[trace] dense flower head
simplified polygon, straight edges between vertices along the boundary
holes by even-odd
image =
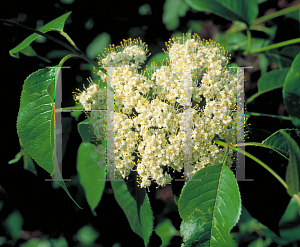
[[[129,65],[133,68],[140,68],[139,65],[144,63],[147,57],[148,49],[147,45],[139,39],[133,39],[123,40],[119,46],[110,45],[110,47],[105,49],[98,57],[99,61],[98,63],[100,67],[108,67],[113,66],[115,67],[120,66]],[[98,74],[104,81],[106,77],[106,74],[99,70]]]
[[[181,38],[173,39],[169,41],[167,53],[169,62],[162,66],[158,67],[148,76],[143,72],[139,72],[137,65],[145,62],[147,50],[146,45],[139,40],[127,41],[115,48],[112,46],[99,56],[99,65],[105,67],[116,67],[112,74],[115,100],[114,111],[108,113],[99,111],[89,112],[90,121],[96,136],[99,140],[103,140],[106,135],[107,120],[113,121],[115,134],[114,141],[115,167],[125,179],[132,170],[136,169],[141,187],[149,187],[152,180],[162,187],[172,181],[171,171],[181,171],[184,167],[184,160],[186,153],[184,146],[187,139],[185,131],[186,123],[192,121],[191,132],[192,165],[193,169],[190,176],[207,165],[221,163],[225,150],[215,145],[213,141],[216,136],[228,143],[236,143],[237,125],[236,108],[237,94],[240,88],[239,79],[235,70],[229,68],[229,61],[226,51],[216,43],[212,41],[203,41],[196,35],[191,36],[185,35]],[[105,105],[107,92],[106,88],[101,88],[96,84],[91,84],[89,88],[75,98],[87,109],[106,109]],[[186,80],[190,81],[191,98],[186,95]],[[190,116],[186,115],[186,102],[191,102]],[[110,78],[102,72],[98,73],[105,81]],[[230,151],[227,165],[231,165],[233,161],[229,158],[234,154]],[[105,149],[100,144],[99,151],[104,156]]]

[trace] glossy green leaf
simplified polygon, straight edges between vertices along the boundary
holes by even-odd
[[[104,158],[96,153],[96,146],[90,143],[81,143],[78,150],[77,159],[77,171],[79,175],[79,179],[80,183],[84,189],[86,198],[88,203],[90,207],[93,212],[99,203],[101,199],[105,186],[105,181],[97,181],[100,179],[106,179],[106,171],[100,169],[99,164],[98,166],[96,162]]]
[[[300,127],[300,69],[299,71],[300,65],[300,52],[295,58],[287,75],[284,82],[283,89],[283,98],[286,109],[292,119],[293,124],[297,127]]]
[[[185,16],[187,11],[189,8],[189,7],[184,1],[178,0],[166,0],[164,4],[163,18],[163,22],[168,30],[172,30],[176,29],[179,25],[180,21],[179,18]]]
[[[196,246],[200,247],[204,246],[219,247],[226,247],[237,246],[229,234],[231,230],[238,220],[241,213],[241,200],[238,186],[233,173],[228,167],[220,164],[205,167],[192,176],[192,179],[201,179],[201,181],[188,181],[184,187],[180,196],[178,204],[179,213],[183,221],[181,225],[181,234],[183,235],[185,246]]]
[[[287,139],[283,137],[282,133],[279,131],[277,131],[262,142],[264,144],[269,145],[274,148],[273,150],[275,151],[287,159],[288,159],[289,155],[289,148],[288,144]],[[298,145],[300,145],[300,131],[296,129],[284,129],[285,132],[289,134],[291,138],[295,140]]]
[[[55,79],[55,68],[50,68],[48,69],[41,69],[28,76],[24,83],[21,98],[19,111],[17,121],[17,132],[23,147],[36,162],[40,166],[52,175],[54,173],[53,156],[53,147],[51,144],[51,123],[53,104],[51,97],[48,93],[47,89],[50,83],[54,83]]]
[[[54,94],[55,72],[55,68],[49,68],[47,69],[41,69],[28,76],[23,85],[23,89],[21,95],[20,106],[17,121],[17,132],[23,147],[30,156],[34,159],[36,163],[53,176],[54,174],[54,162],[57,163],[54,153]],[[55,179],[61,181],[57,181],[62,187],[78,207],[81,208],[73,199],[66,186],[59,171]]]
[[[26,56],[26,53],[33,54],[33,49],[28,47],[38,36],[39,38],[39,34],[35,33],[34,33],[21,42],[19,45],[9,51],[10,55],[13,57],[19,58],[19,52],[24,53]],[[48,23],[39,29],[40,32],[45,33],[49,31],[63,31],[66,19],[68,18],[71,13],[72,12],[69,12],[65,14]]]
[[[285,68],[281,70],[273,70],[267,73],[263,74],[260,78],[258,82],[258,92],[252,96],[248,99],[247,99],[246,103],[250,103],[252,101],[257,97],[264,93],[268,92],[275,89],[283,87],[284,81],[289,70],[289,68]]]
[[[122,209],[126,216],[132,230],[144,240],[145,247],[147,246],[151,235],[153,230],[153,215],[148,196],[144,188],[138,187],[136,180],[136,172],[132,172],[128,180],[124,181],[116,181],[112,180],[111,183],[114,193],[115,198],[119,205]],[[117,179],[121,178],[120,174],[115,174]]]
[[[287,68],[280,70],[274,70],[269,72],[265,74],[261,77],[260,78],[258,82],[258,89],[260,93],[262,93],[273,90],[274,89],[282,87],[283,85],[284,80],[289,69]]]
[[[286,182],[288,186],[288,190],[287,190],[290,196],[292,196],[297,193],[300,192],[300,150],[298,145],[295,140],[292,139],[289,134],[282,130],[278,130],[283,136],[286,140],[289,148],[289,163],[286,172]]]
[[[189,6],[198,11],[207,11],[220,16],[231,21],[236,21],[234,20],[245,22],[249,26],[256,18],[258,14],[258,6],[256,0],[211,0],[207,1],[201,0],[184,0]]]

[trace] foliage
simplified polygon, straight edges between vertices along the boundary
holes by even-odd
[[[241,58],[256,57],[261,73],[257,85],[257,92],[246,96],[245,105],[250,109],[260,105],[268,96],[273,97],[279,90],[288,116],[276,115],[271,112],[247,112],[248,119],[244,119],[251,141],[235,143],[228,142],[216,135],[212,143],[207,145],[214,145],[223,152],[222,163],[216,162],[198,170],[179,187],[171,183],[176,208],[181,219],[180,229],[176,229],[168,218],[160,219],[158,225],[150,194],[145,188],[139,187],[137,166],[123,179],[118,172],[114,174],[110,169],[111,157],[97,153],[97,149],[110,149],[110,142],[97,138],[97,133],[91,133],[95,128],[89,118],[79,122],[80,113],[88,111],[79,104],[61,110],[71,112],[76,121],[78,133],[82,140],[77,152],[77,175],[78,183],[94,216],[97,216],[96,210],[102,200],[107,183],[104,179],[109,178],[115,199],[126,217],[132,231],[141,238],[144,246],[159,246],[155,242],[156,237],[161,239],[161,246],[169,246],[173,237],[181,237],[181,246],[244,246],[244,241],[251,246],[268,246],[272,243],[287,245],[299,240],[300,212],[300,135],[299,131],[300,121],[300,58],[299,37],[276,42],[275,36],[278,25],[273,19],[292,15],[296,11],[300,12],[299,4],[258,17],[260,8],[266,1],[244,0],[213,0],[207,1],[197,0],[173,1],[165,0],[162,19],[168,31],[179,29],[180,19],[190,12],[198,13],[209,12],[232,23],[229,29],[216,37],[217,41],[230,52],[235,63]],[[50,39],[70,50],[57,53],[64,54],[57,66],[38,70],[29,75],[23,84],[17,121],[17,132],[22,150],[8,164],[16,164],[23,156],[24,168],[38,176],[34,162],[62,187],[79,209],[81,204],[76,195],[72,195],[64,181],[56,152],[57,124],[55,103],[55,86],[58,82],[60,68],[71,58],[81,58],[90,65],[81,64],[82,68],[89,70],[93,68],[101,77],[99,84],[109,96],[109,89],[103,88],[108,71],[100,67],[95,60],[96,54],[100,53],[100,59],[106,59],[112,52],[125,50],[127,46],[107,48],[111,38],[109,34],[105,32],[96,36],[86,48],[87,55],[82,52],[64,30],[66,20],[72,16],[70,11],[43,26],[38,31],[7,20],[0,22],[23,27],[35,32],[8,53],[13,57],[20,58],[19,53],[29,56],[37,56],[48,63],[55,53],[49,53],[47,58],[39,57],[32,47],[34,41],[41,35]],[[282,200],[282,206],[285,210],[284,214],[279,209],[274,219],[282,219],[275,224],[260,216],[254,219],[254,210],[240,187],[241,181],[236,179],[238,172],[244,172],[240,162],[236,168],[228,156],[229,152],[235,153],[238,163],[241,156],[251,160],[267,171],[286,189],[286,194],[290,196],[289,200]],[[251,119],[264,117],[289,122],[289,128],[278,128],[267,134],[256,138],[256,129],[247,124]],[[4,220],[4,227],[11,237],[12,243],[17,243],[23,223],[22,216],[18,211],[14,211]],[[164,53],[158,53],[149,59],[145,68],[145,77],[149,80],[155,71],[162,66],[170,66],[170,57]],[[77,232],[76,238],[80,246],[97,246],[98,233],[92,226],[86,225]],[[20,246],[38,246],[42,243],[58,246],[68,246],[66,238],[62,235],[57,239],[30,240]],[[69,45],[47,34],[48,31],[58,31],[69,43]],[[167,172],[174,172],[173,179],[185,177],[181,170],[171,169]],[[288,234],[287,227],[290,221],[295,223],[295,234]],[[194,33],[201,29],[194,21],[187,33]],[[276,160],[281,158],[286,162],[282,165],[284,174],[280,173]],[[264,160],[260,157],[258,149],[271,151]],[[151,14],[151,7],[145,5],[141,15]],[[153,88],[146,96],[153,98],[157,89]],[[262,205],[262,208],[274,207],[271,197],[268,205]],[[0,237],[0,246],[6,242],[6,237]],[[136,56],[131,66],[139,66]],[[99,163],[108,165],[106,171],[102,169]],[[146,50],[144,44],[134,41],[139,46]],[[249,198],[256,204],[261,203],[255,198]],[[200,79],[208,68],[204,69],[199,75]],[[249,232],[260,234],[254,238]],[[129,41],[128,47],[133,46]]]

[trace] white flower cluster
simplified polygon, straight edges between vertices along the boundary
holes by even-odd
[[[123,43],[121,43],[121,46],[114,47],[114,45],[110,46],[110,48],[106,48],[104,52],[98,57],[99,61],[99,67],[108,67],[112,66],[116,67],[119,66],[130,65],[134,69],[140,68],[139,64],[143,64],[148,56],[146,56],[147,50],[147,45],[139,39],[133,39],[135,40],[128,39],[130,40],[123,40]],[[103,81],[106,79],[106,74],[99,70],[97,73]]]
[[[234,70],[228,68],[228,59],[225,51],[212,41],[202,42],[198,36],[184,37],[170,40],[168,45],[169,65],[159,67],[147,77],[144,73],[139,73],[136,65],[145,62],[147,50],[144,45],[137,40],[131,41],[121,47],[111,49],[101,57],[99,65],[104,66],[114,66],[113,83],[115,94],[115,111],[110,120],[114,122],[115,135],[114,140],[115,167],[124,178],[128,176],[132,169],[136,169],[140,179],[140,187],[147,187],[151,185],[151,180],[155,181],[158,185],[163,186],[171,182],[170,169],[180,171],[184,168],[184,147],[186,139],[185,132],[186,115],[185,108],[185,88],[186,72],[190,71],[192,108],[190,117],[192,121],[191,140],[193,174],[198,170],[210,164],[221,163],[225,151],[216,146],[213,141],[216,135],[228,143],[236,143],[236,114],[235,110],[238,92],[240,88],[238,84],[239,78]],[[86,109],[104,109],[106,89],[100,89],[96,84],[92,84],[88,89],[76,97]],[[90,112],[90,118],[95,134],[102,141],[106,133],[105,129],[107,125],[105,112]],[[232,161],[227,158],[227,165],[231,165]],[[102,72],[98,73],[105,79]],[[104,152],[102,145],[100,153]]]

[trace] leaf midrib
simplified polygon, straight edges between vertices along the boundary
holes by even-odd
[[[213,207],[212,216],[212,227],[210,235],[211,236],[209,242],[210,240],[210,247],[212,243],[212,237],[213,239],[212,233],[214,225],[215,219],[215,215],[216,205],[218,197],[220,185],[222,175],[223,171],[223,166],[224,166],[222,163],[219,179],[218,184],[216,197],[215,202]]]

